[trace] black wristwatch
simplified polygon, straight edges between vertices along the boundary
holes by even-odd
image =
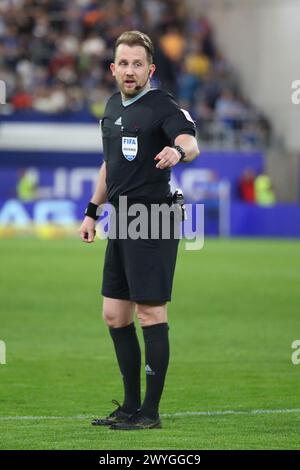
[[[177,150],[181,156],[179,161],[182,162],[186,156],[184,149],[180,146],[178,145],[174,145],[173,148]]]
[[[98,220],[99,216],[97,215],[97,211],[99,206],[91,202],[89,202],[88,205],[85,210],[84,214],[92,218],[96,221]]]

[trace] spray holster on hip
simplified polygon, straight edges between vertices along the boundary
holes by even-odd
[[[187,215],[185,206],[185,202],[183,193],[181,189],[177,188],[172,196],[172,201],[174,205],[178,205],[177,206],[180,211],[181,217],[181,221],[187,220]]]

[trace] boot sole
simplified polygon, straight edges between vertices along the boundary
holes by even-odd
[[[137,427],[118,427],[113,424],[110,427],[110,429],[114,430],[127,431],[136,431],[141,430],[156,429],[160,429],[162,428],[161,423],[156,423],[158,424],[155,424],[143,427],[135,426]],[[121,422],[120,424],[122,424]]]

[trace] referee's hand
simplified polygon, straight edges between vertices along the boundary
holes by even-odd
[[[79,229],[80,236],[83,242],[88,243],[92,243],[94,240],[96,232],[95,227],[95,220],[88,216],[86,216],[83,221]]]
[[[169,168],[175,165],[179,162],[180,158],[181,157],[179,153],[175,148],[166,146],[158,155],[153,159],[159,163],[156,164],[156,168],[161,169]]]

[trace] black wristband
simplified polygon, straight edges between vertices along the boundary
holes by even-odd
[[[178,161],[182,162],[186,156],[184,149],[180,146],[179,145],[175,145],[172,147],[178,151],[180,155],[180,160]]]
[[[85,210],[85,215],[90,217],[94,219],[94,220],[98,220],[99,216],[97,214],[97,210],[99,206],[91,202],[89,202],[88,205]]]

